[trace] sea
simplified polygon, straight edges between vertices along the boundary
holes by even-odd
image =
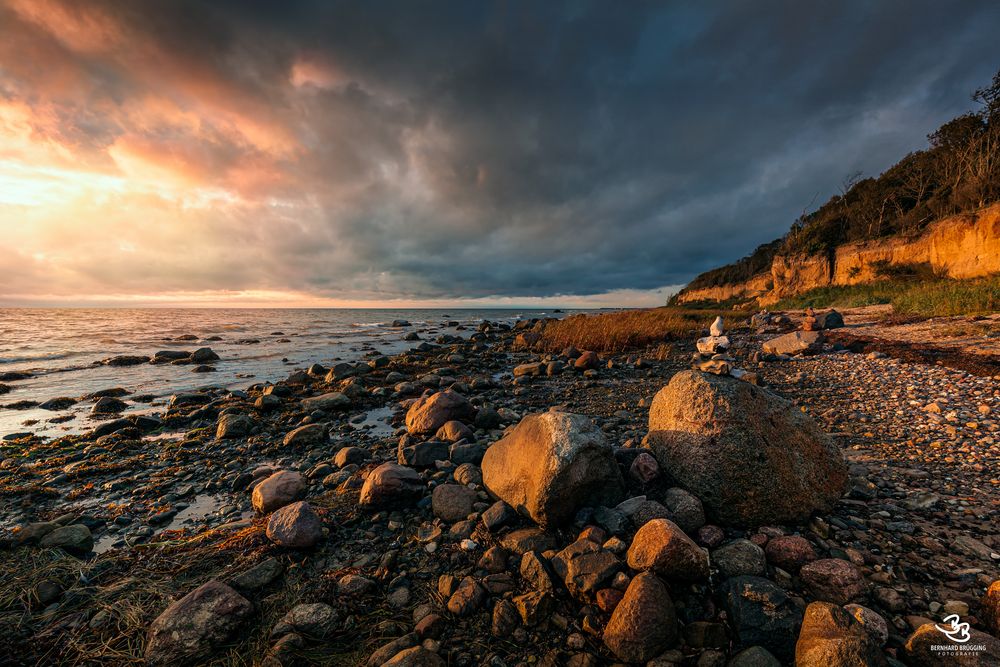
[[[122,398],[131,406],[123,415],[162,413],[171,394],[207,387],[244,389],[255,383],[281,380],[294,370],[316,364],[358,360],[373,350],[390,356],[419,344],[402,340],[406,332],[415,331],[425,341],[446,333],[468,337],[483,320],[511,323],[526,317],[561,317],[577,311],[514,309],[220,309],[186,308],[101,309],[74,308],[60,309],[15,308],[0,310],[0,377],[9,372],[27,372],[31,378],[13,381],[0,380],[12,390],[0,396],[0,437],[29,432],[53,438],[88,431],[99,423],[89,416],[94,401],[82,399],[98,391],[121,388],[130,394]],[[100,363],[116,355],[151,355],[160,350],[192,350],[209,346],[222,358],[213,364],[217,372],[195,374],[193,365],[149,364],[117,367]],[[63,396],[81,401],[57,412],[38,408],[15,409],[9,406],[30,400],[39,404]],[[393,320],[407,320],[412,326],[405,328],[392,327]]]

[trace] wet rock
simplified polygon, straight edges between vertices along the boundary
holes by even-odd
[[[120,399],[108,395],[97,400],[91,410],[92,414],[116,414],[128,409],[128,404]]]
[[[674,605],[664,584],[652,573],[645,572],[636,576],[630,583],[620,603],[616,607],[603,633],[603,641],[618,659],[628,662],[647,662],[677,642],[678,635]]]
[[[194,363],[200,364],[209,363],[220,359],[219,355],[210,348],[208,347],[204,347],[196,350],[190,355],[190,360]]]
[[[304,501],[300,501],[289,504],[275,511],[269,519],[266,530],[266,536],[273,542],[283,547],[304,549],[314,546],[323,536],[322,523],[319,517],[308,503]]]
[[[863,595],[866,590],[866,583],[858,568],[848,561],[837,559],[820,559],[807,564],[800,569],[800,577],[810,593],[819,600],[844,605]]]
[[[253,428],[254,424],[252,419],[246,415],[230,413],[227,413],[220,416],[217,424],[216,435],[218,439],[238,438],[247,436]]]
[[[636,570],[652,570],[666,578],[682,581],[697,581],[707,579],[709,572],[708,555],[699,547],[674,523],[667,519],[656,519],[646,523],[638,530],[628,551],[627,558],[629,566]]]
[[[715,520],[729,525],[756,525],[807,520],[813,511],[831,509],[847,485],[847,471],[839,448],[819,430],[813,421],[789,402],[751,384],[731,378],[686,371],[678,373],[654,398],[649,417],[649,445],[663,469],[702,501]]]
[[[262,589],[276,580],[283,574],[284,568],[278,560],[272,557],[266,559],[234,577],[229,583],[236,589],[250,592]]]
[[[729,578],[743,575],[760,576],[764,574],[766,570],[765,551],[748,539],[737,539],[724,545],[711,553],[711,562],[725,578]]]
[[[846,611],[840,607],[826,602],[813,602],[806,608],[795,651],[795,667],[852,667],[885,665],[880,646],[869,632]]]
[[[419,398],[411,405],[407,412],[405,421],[407,430],[410,434],[418,435],[434,433],[446,423],[454,420],[464,422],[473,420],[476,415],[476,410],[463,395],[451,390],[447,390]]]
[[[317,423],[315,424],[308,424],[297,428],[287,433],[283,440],[283,445],[294,447],[322,444],[327,442],[326,425]]]
[[[351,404],[351,398],[340,392],[329,392],[319,396],[303,399],[300,403],[303,410],[308,413],[315,411],[330,412],[349,408]]]
[[[360,494],[359,503],[362,507],[375,508],[409,505],[423,496],[425,485],[419,474],[411,468],[391,463],[384,463],[370,472],[363,485]]]
[[[546,412],[525,417],[518,425],[488,449],[482,461],[483,481],[488,490],[517,510],[543,525],[564,523],[573,517],[578,507],[617,503],[623,492],[623,483],[611,448],[604,435],[587,417],[563,412]]]
[[[332,633],[340,619],[334,608],[327,604],[321,603],[311,603],[309,604],[297,604],[282,617],[272,629],[271,636],[276,637],[293,632],[316,638],[324,638]]]
[[[726,607],[735,635],[737,647],[762,646],[782,660],[791,661],[794,653],[795,643],[801,623],[802,611],[782,589],[767,579],[749,576],[740,576],[727,580],[723,586]]]
[[[83,557],[90,553],[93,549],[94,541],[90,530],[83,524],[72,524],[66,526],[58,527],[41,537],[39,544],[42,548],[60,548],[74,556]]]
[[[305,493],[306,487],[305,481],[300,473],[291,471],[280,471],[271,475],[256,486],[252,494],[252,506],[258,513],[266,514],[291,503],[298,499]]]
[[[473,505],[477,498],[475,491],[467,487],[455,484],[443,484],[434,488],[432,495],[432,510],[435,516],[449,523],[466,519],[473,512]]]
[[[189,664],[203,661],[212,655],[217,646],[228,641],[243,622],[253,611],[253,605],[231,588],[213,579],[172,604],[157,617],[148,629],[145,657],[148,664],[155,665]]]

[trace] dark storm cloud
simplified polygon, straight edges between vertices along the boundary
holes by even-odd
[[[17,70],[20,94],[33,87],[72,97],[55,106],[64,112],[82,99],[92,100],[98,112],[78,115],[67,140],[94,151],[94,162],[118,140],[118,155],[183,165],[185,172],[244,194],[247,210],[206,220],[204,262],[184,265],[183,279],[167,259],[162,273],[146,270],[146,289],[295,289],[326,295],[434,297],[539,296],[656,288],[685,282],[702,270],[731,261],[783,233],[803,209],[823,203],[851,171],[875,174],[924,143],[927,132],[970,107],[968,92],[989,79],[1000,63],[1000,5],[993,2],[731,2],[727,3],[479,2],[233,2],[84,3],[109,21],[108,35],[121,40],[121,50],[90,49],[85,36],[32,48],[71,51],[80,90],[69,93],[48,75]],[[176,100],[198,99],[211,122],[196,126],[143,123],[119,112],[129,101],[161,86]],[[111,282],[136,267],[111,263],[90,271],[95,280]]]

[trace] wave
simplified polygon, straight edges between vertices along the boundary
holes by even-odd
[[[66,359],[89,354],[84,352],[67,351],[67,352],[32,354],[15,356],[0,356],[0,364],[23,363],[29,362],[48,361]]]

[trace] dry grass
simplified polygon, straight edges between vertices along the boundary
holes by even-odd
[[[614,353],[639,349],[673,340],[692,338],[709,325],[717,315],[721,315],[729,327],[745,319],[747,314],[729,310],[693,309],[667,307],[661,308],[586,315],[574,315],[561,320],[549,322],[542,333],[541,345],[549,351],[559,351],[571,345],[579,349],[607,353]]]

